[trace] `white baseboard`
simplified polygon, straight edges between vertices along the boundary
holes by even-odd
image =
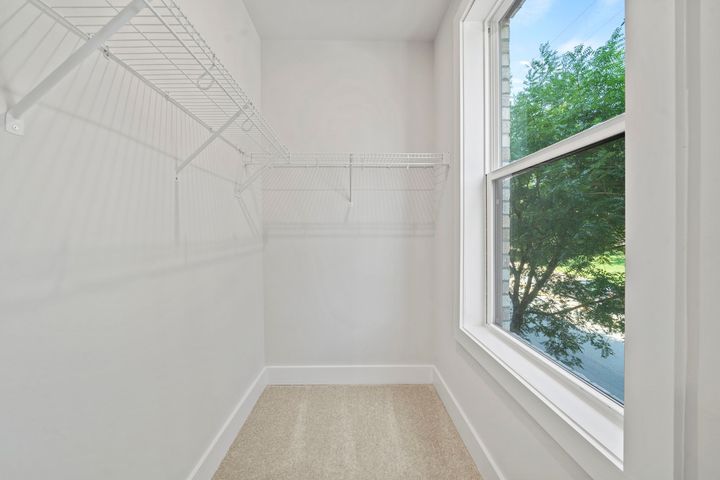
[[[231,414],[225,422],[188,477],[188,480],[211,480],[231,446],[233,442],[267,384],[267,377],[266,370],[264,367],[240,400]]]
[[[434,378],[434,385],[437,392],[461,437],[467,449],[474,461],[483,479],[488,480],[505,480],[504,476],[501,472],[488,450],[486,446],[468,419],[464,411],[448,387],[437,368],[433,366]]]
[[[432,384],[434,377],[434,367],[430,365],[360,365],[338,366],[270,366],[266,367],[268,385],[306,385],[329,384],[333,385],[342,384]]]

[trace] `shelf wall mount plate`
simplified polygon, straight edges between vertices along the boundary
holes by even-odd
[[[24,135],[24,121],[21,119],[14,116],[11,111],[5,112],[5,130],[11,134],[20,135]]]
[[[5,130],[16,135],[24,135],[24,126],[21,118],[24,113],[34,105],[89,56],[98,49],[105,50],[104,43],[115,33],[134,18],[140,11],[149,6],[149,0],[132,0],[100,29],[96,34],[89,38],[62,63],[5,113]]]

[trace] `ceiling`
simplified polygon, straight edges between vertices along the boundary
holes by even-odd
[[[433,40],[450,0],[244,0],[258,32],[263,39],[347,40]]]

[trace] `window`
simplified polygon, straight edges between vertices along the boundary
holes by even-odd
[[[473,0],[461,16],[460,69],[460,178],[461,222],[459,234],[458,342],[580,464],[598,478],[612,478],[623,466],[624,438],[625,222],[625,75],[624,4],[622,0]]]
[[[498,74],[497,90],[488,92],[497,114],[489,123],[497,125],[496,147],[490,149],[490,162],[486,177],[488,197],[488,283],[494,295],[488,299],[489,321],[622,405],[624,388],[625,207],[624,142],[624,38],[622,1],[604,2],[604,9],[594,9],[595,2],[525,0],[513,2],[491,31],[497,32],[497,53],[489,70]]]

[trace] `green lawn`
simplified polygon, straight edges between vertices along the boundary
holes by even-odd
[[[625,273],[625,254],[617,254],[609,257],[609,262],[599,261],[601,260],[596,261],[593,266],[599,269],[603,270],[608,273]]]
[[[625,273],[625,254],[616,254],[614,255],[610,255],[604,259],[602,258],[598,258],[592,263],[592,267],[610,274]],[[563,273],[567,272],[567,266],[561,265],[556,268],[556,272]]]

